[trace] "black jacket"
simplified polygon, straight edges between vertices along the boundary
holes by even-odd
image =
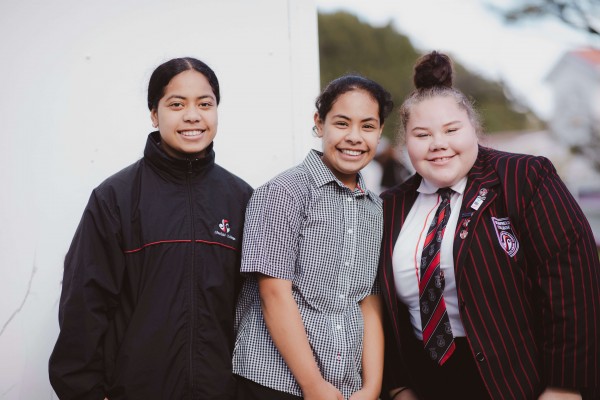
[[[148,138],[143,158],[109,178],[93,191],[66,258],[59,314],[60,333],[49,363],[50,382],[60,399],[162,399],[232,399],[236,390],[231,371],[234,305],[239,287],[239,266],[245,208],[252,191],[247,183],[215,164],[212,144],[206,157],[198,160],[178,160],[170,157],[159,147],[160,133],[154,132]]]

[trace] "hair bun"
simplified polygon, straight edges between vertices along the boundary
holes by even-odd
[[[453,74],[452,61],[447,55],[434,51],[423,56],[417,60],[414,70],[414,75],[413,82],[417,90],[435,87],[452,87],[453,79]]]

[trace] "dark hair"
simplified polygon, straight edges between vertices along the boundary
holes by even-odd
[[[409,119],[412,106],[419,103],[424,100],[438,96],[447,97],[453,97],[460,108],[466,111],[471,122],[477,134],[481,134],[482,130],[481,119],[472,102],[467,96],[457,89],[453,87],[453,69],[452,60],[446,55],[433,50],[432,52],[421,57],[415,63],[413,81],[416,89],[406,98],[400,108],[400,119],[403,130],[405,130]]]
[[[165,88],[173,78],[180,73],[189,70],[194,70],[200,73],[206,77],[216,97],[217,105],[220,101],[219,82],[213,70],[203,62],[197,59],[189,57],[171,59],[158,66],[153,72],[150,78],[148,86],[148,108],[152,111],[157,107],[160,100],[164,94]]]
[[[381,85],[374,81],[359,75],[352,74],[342,76],[330,82],[317,98],[315,104],[317,111],[320,120],[325,120],[326,116],[333,106],[338,97],[347,92],[354,90],[364,90],[378,103],[380,124],[383,125],[386,118],[392,110],[394,105],[391,94],[382,87]]]

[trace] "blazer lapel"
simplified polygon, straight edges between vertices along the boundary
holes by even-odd
[[[464,193],[459,217],[456,229],[453,249],[454,259],[454,266],[457,286],[461,277],[463,263],[474,235],[472,233],[480,222],[483,211],[490,206],[498,195],[498,186],[500,182],[495,170],[488,160],[488,153],[485,148],[480,146],[477,159],[468,176],[467,185]]]
[[[418,195],[417,190],[421,180],[421,176],[415,175],[398,188],[390,190],[382,195],[384,208],[384,229],[381,253],[381,257],[382,289],[387,306],[393,314],[397,316],[398,308],[393,270],[392,257],[395,244],[405,220]]]

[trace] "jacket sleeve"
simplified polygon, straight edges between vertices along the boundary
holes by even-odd
[[[599,385],[600,363],[600,266],[597,250],[591,229],[581,209],[557,174],[551,163],[543,158],[536,158],[528,170],[524,191],[527,195],[523,200],[524,235],[521,235],[535,289],[539,294],[534,300],[539,308],[541,343],[545,380],[548,386],[575,388],[588,391]]]
[[[120,244],[120,222],[116,214],[106,201],[101,200],[97,188],[91,196],[65,259],[64,272],[59,310],[59,320],[60,332],[49,362],[50,381],[59,398],[63,400],[72,399],[105,399],[105,373],[103,347],[103,339],[108,326],[110,316],[116,307],[124,268],[124,257]]]

